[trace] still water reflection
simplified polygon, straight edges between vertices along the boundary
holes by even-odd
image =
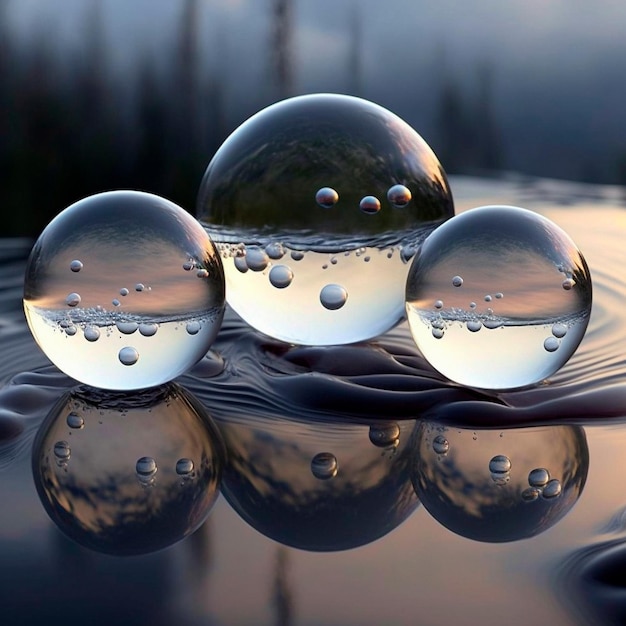
[[[34,481],[43,505],[50,517],[63,532],[78,543],[94,550],[118,555],[147,553],[165,548],[195,531],[205,520],[217,497],[224,456],[220,435],[204,408],[182,387],[172,384],[133,395],[101,391],[81,386],[63,395],[51,410],[39,429],[33,445],[32,461]]]
[[[64,393],[52,407],[33,440],[32,464],[35,486],[47,514],[66,535],[87,548],[115,555],[150,553],[169,546],[195,531],[210,513],[219,489],[239,516],[260,533],[284,545],[311,551],[340,551],[368,544],[402,524],[422,502],[433,518],[457,535],[484,542],[510,542],[542,533],[564,517],[580,497],[588,471],[589,455],[583,427],[570,425],[507,429],[475,429],[419,419],[369,422],[356,419],[305,419],[267,412],[211,419],[203,405],[185,388],[174,384],[136,394],[103,392],[83,385]],[[56,373],[51,370],[48,381],[54,385]]]
[[[261,533],[281,543],[306,550],[321,551],[343,550],[369,543],[388,533],[405,520],[419,505],[410,480],[411,452],[411,434],[416,424],[412,421],[393,423],[393,438],[386,443],[380,434],[381,427],[364,423],[348,423],[326,419],[309,423],[290,417],[268,415],[233,421],[220,420],[219,424],[226,442],[228,459],[222,484],[222,493],[239,515]]]
[[[589,455],[584,430],[579,426],[551,426],[504,430],[498,429],[477,430],[460,427],[442,426],[436,422],[421,422],[415,434],[413,449],[412,480],[421,502],[433,517],[451,531],[471,539],[488,542],[503,542],[519,540],[545,531],[565,516],[581,495],[588,471]]]

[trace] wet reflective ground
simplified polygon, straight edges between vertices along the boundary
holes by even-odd
[[[0,251],[0,606],[1,624],[359,624],[620,624],[626,617],[626,489],[622,488],[626,439],[626,327],[623,241],[626,235],[626,209],[619,189],[528,179],[488,180],[451,178],[458,210],[486,204],[516,204],[541,212],[566,230],[585,254],[594,283],[594,303],[587,333],[575,356],[549,381],[526,390],[491,395],[450,384],[429,367],[413,344],[406,322],[372,342],[333,348],[291,347],[256,333],[229,313],[212,352],[177,383],[141,394],[109,394],[78,386],[51,366],[30,337],[21,308],[23,269],[30,242],[4,241]]]

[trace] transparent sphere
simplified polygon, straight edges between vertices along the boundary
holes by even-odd
[[[443,224],[427,238],[412,262],[406,284],[406,307],[411,333],[422,354],[436,370],[451,380],[467,386],[493,390],[518,388],[536,383],[552,375],[572,356],[583,337],[589,320],[592,302],[592,285],[589,271],[582,254],[564,231],[548,219],[525,209],[503,206],[488,206],[466,211]]]
[[[211,239],[199,223],[180,207],[155,195],[133,191],[114,191],[94,195],[71,205],[50,222],[34,245],[27,266],[24,289],[24,307],[29,326],[39,346],[57,367],[77,380],[99,388],[122,390],[146,388],[164,383],[185,372],[207,352],[219,329],[224,311],[224,278],[222,264]]]
[[[264,535],[283,544],[310,551],[332,551],[345,550],[372,542],[400,525],[420,504],[410,481],[411,435],[415,427],[414,421],[373,424],[341,421],[314,422],[259,414],[254,416],[217,420],[226,444],[227,460],[221,485],[222,493],[233,508],[244,520]]]
[[[569,425],[525,428],[473,430],[465,428],[447,427],[435,422],[422,422],[415,433],[412,481],[419,499],[431,515],[446,528],[461,536],[484,542],[507,542],[537,535],[553,526],[568,513],[581,495],[588,473],[589,455],[584,429]]]
[[[164,548],[186,537],[204,522],[218,496],[224,453],[222,440],[213,422],[204,409],[188,391],[173,383],[134,395],[120,394],[82,387],[65,394],[53,408],[38,431],[33,448],[32,465],[35,484],[42,503],[49,516],[65,534],[80,544],[96,551],[119,555],[147,553]]]
[[[435,226],[455,213],[445,173],[429,146],[410,126],[384,108],[356,97],[328,94],[295,97],[267,107],[244,123],[226,140],[207,167],[199,192],[197,216],[206,225],[222,256],[227,284],[226,300],[247,323],[269,336],[294,344],[323,345],[351,343],[380,335],[404,318],[404,289],[410,260],[419,244]]]

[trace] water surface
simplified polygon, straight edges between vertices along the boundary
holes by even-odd
[[[293,347],[257,334],[231,313],[227,315],[213,351],[178,382],[213,418],[226,451],[218,500],[200,530],[170,547],[144,556],[117,557],[88,549],[62,535],[45,512],[34,485],[30,450],[47,413],[77,384],[53,368],[31,339],[21,308],[21,288],[28,241],[4,241],[0,251],[0,495],[0,595],[3,624],[39,624],[62,616],[65,624],[302,624],[593,624],[622,623],[626,612],[626,491],[621,488],[626,440],[626,321],[623,241],[626,237],[626,211],[622,189],[534,179],[450,179],[458,211],[485,204],[513,204],[538,211],[563,227],[584,252],[594,283],[594,303],[587,333],[574,357],[550,380],[521,391],[493,394],[453,385],[431,369],[416,349],[405,322],[371,342],[340,347]],[[168,438],[156,426],[149,435],[129,428],[128,437],[144,437],[148,448],[133,457],[132,476],[136,462],[167,448]],[[82,390],[102,410],[103,427],[112,401]],[[84,439],[107,459],[107,437]],[[136,409],[143,401],[141,394],[121,399]],[[176,451],[171,451],[170,476],[175,478]]]

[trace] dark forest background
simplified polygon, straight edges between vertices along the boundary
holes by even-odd
[[[198,70],[196,19],[197,1],[187,2],[182,15],[175,49],[162,51],[170,61],[164,72],[158,71],[152,59],[141,60],[132,79],[135,88],[130,91],[116,77],[109,66],[98,2],[93,1],[85,27],[89,44],[85,55],[69,64],[55,49],[54,42],[43,33],[26,47],[20,47],[8,31],[0,13],[0,198],[2,205],[2,236],[37,235],[51,218],[74,201],[96,192],[119,188],[139,189],[163,195],[189,210],[193,209],[197,189],[208,160],[228,133],[219,104],[220,88],[208,77],[202,77]]]
[[[294,2],[290,0],[264,0],[268,27],[265,56],[258,62],[266,68],[264,89],[251,89],[244,103],[237,109],[227,108],[225,95],[232,72],[212,69],[202,57],[199,27],[199,0],[181,0],[178,23],[170,25],[175,36],[165,39],[159,57],[139,54],[133,69],[122,75],[113,69],[107,48],[101,0],[88,0],[84,27],[86,46],[84,53],[70,61],[43,27],[29,42],[20,41],[11,31],[5,10],[10,0],[0,0],[0,201],[2,209],[0,236],[36,236],[54,215],[73,202],[92,193],[115,188],[141,189],[162,195],[193,212],[199,182],[212,154],[232,130],[247,116],[274,101],[297,93],[294,63]],[[564,144],[562,154],[570,169],[535,160],[517,161],[511,156],[518,149],[503,129],[514,124],[518,137],[525,134],[497,108],[497,60],[478,59],[469,75],[462,80],[452,72],[442,72],[432,91],[432,104],[428,118],[395,108],[393,100],[381,103],[411,122],[435,150],[448,173],[492,175],[509,169],[558,177],[563,173],[579,180],[620,184],[626,182],[626,160],[618,153],[590,168],[582,158],[580,167],[571,164],[581,156]],[[363,40],[359,5],[355,2],[345,30],[349,42],[344,79],[335,77],[339,92],[371,97],[363,83]],[[401,87],[419,89],[419,80]],[[445,62],[445,49],[434,52]]]

